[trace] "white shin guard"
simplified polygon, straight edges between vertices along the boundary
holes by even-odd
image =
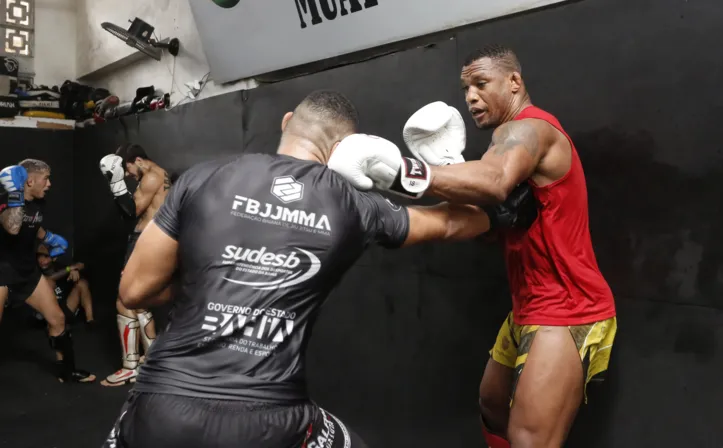
[[[140,358],[138,339],[140,327],[138,319],[132,318],[119,314],[117,314],[117,321],[121,342],[123,358],[123,368],[130,370],[137,369]]]
[[[153,321],[153,317],[152,313],[148,311],[145,311],[141,313],[137,313],[138,320],[140,324],[141,332],[141,340],[144,352],[147,355],[149,349],[155,339],[156,338],[150,338],[148,334],[148,325]]]

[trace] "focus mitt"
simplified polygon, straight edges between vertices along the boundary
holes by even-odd
[[[495,206],[491,206],[483,208],[489,217],[491,230],[502,229],[522,229],[527,231],[538,217],[538,204],[531,187],[527,182],[520,184],[511,192],[503,203]]]

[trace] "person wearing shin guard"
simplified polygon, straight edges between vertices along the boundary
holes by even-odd
[[[79,317],[81,310],[84,314],[86,324],[90,327],[94,322],[94,317],[90,287],[87,280],[81,276],[81,272],[85,267],[83,263],[74,263],[67,265],[58,262],[58,258],[51,258],[48,247],[44,244],[39,244],[36,250],[36,255],[39,268],[54,290],[57,299],[66,316],[68,323],[75,323]],[[42,316],[36,312],[36,320],[43,321]]]
[[[143,148],[138,145],[128,144],[122,146],[113,154],[107,155],[100,160],[100,170],[108,181],[115,201],[125,218],[136,220],[135,228],[129,237],[125,256],[124,267],[134,249],[139,236],[152,219],[164,201],[171,184],[170,176],[166,171],[150,159]],[[145,310],[129,310],[118,298],[116,301],[118,329],[121,342],[123,360],[121,369],[108,376],[100,383],[105,386],[119,386],[135,382],[138,372],[138,365],[143,363],[145,356],[139,356],[139,340],[144,353],[147,354],[156,336],[155,325],[151,311]],[[127,175],[139,183],[134,193],[130,193],[124,180]],[[169,295],[169,290],[161,293]]]
[[[93,382],[96,376],[76,368],[72,339],[66,325],[65,315],[58,303],[53,290],[46,278],[42,275],[36,261],[35,252],[36,239],[41,240],[49,249],[50,257],[56,257],[67,251],[68,243],[64,238],[44,229],[42,208],[38,200],[44,198],[50,186],[50,168],[46,163],[39,160],[27,159],[16,165],[8,167],[0,171],[0,181],[7,196],[2,202],[5,208],[0,215],[3,230],[0,233],[0,309],[7,300],[17,303],[24,302],[41,314],[47,323],[50,345],[56,352],[58,364],[57,377],[60,382]]]

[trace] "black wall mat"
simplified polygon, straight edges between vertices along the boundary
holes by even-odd
[[[70,257],[75,248],[74,239],[73,207],[74,203],[73,190],[74,167],[73,160],[74,132],[66,130],[43,130],[28,128],[0,127],[0,141],[3,149],[0,153],[0,168],[17,164],[24,159],[30,158],[42,160],[49,164],[51,168],[51,186],[43,202],[45,203],[43,227],[66,238],[69,243],[69,250],[65,258]]]
[[[590,391],[590,404],[582,409],[568,447],[722,446],[723,436],[718,420],[722,398],[716,375],[722,365],[723,321],[723,239],[719,237],[722,158],[718,120],[723,119],[723,92],[719,87],[723,64],[717,43],[723,41],[723,4],[715,0],[684,2],[669,0],[587,0],[494,22],[459,32],[455,39],[242,92],[231,93],[173,109],[113,122],[77,132],[73,167],[77,251],[93,263],[107,295],[114,297],[128,228],[115,208],[106,182],[98,171],[98,160],[125,140],[142,144],[157,162],[177,174],[194,163],[242,151],[273,152],[279,139],[281,117],[313,89],[332,88],[349,95],[359,108],[363,132],[377,133],[402,145],[401,128],[410,114],[431,101],[442,100],[461,109],[468,124],[468,159],[479,157],[488,145],[490,133],[477,131],[467,117],[458,79],[462,60],[473,49],[490,42],[509,44],[518,52],[533,101],[558,116],[577,144],[587,176],[593,239],[600,266],[616,294],[619,311],[619,333],[608,382]],[[399,251],[369,250],[339,285],[319,318],[308,352],[309,382],[314,399],[345,420],[375,447],[481,447],[477,418],[477,391],[487,354],[511,303],[498,247],[478,241],[452,244],[431,244]]]

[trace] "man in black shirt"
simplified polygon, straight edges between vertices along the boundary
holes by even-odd
[[[248,154],[197,165],[182,174],[154,218],[141,235],[120,282],[120,298],[129,309],[160,305],[157,294],[168,285],[175,272],[179,279],[169,326],[156,340],[105,446],[118,448],[249,447],[364,448],[361,439],[335,417],[311,402],[306,388],[305,350],[315,319],[328,294],[371,243],[393,249],[431,240],[461,240],[475,237],[491,228],[488,215],[475,206],[443,204],[427,207],[402,207],[376,193],[359,192],[343,177],[325,166],[333,151],[344,138],[357,132],[357,110],[343,95],[328,91],[314,92],[283,119],[281,141],[276,155]]]
[[[7,300],[13,303],[25,302],[42,315],[48,324],[48,331],[51,347],[56,350],[58,362],[57,377],[60,382],[93,382],[96,376],[75,368],[75,358],[70,331],[66,327],[65,317],[55,297],[54,291],[41,273],[36,261],[35,246],[39,239],[50,247],[50,256],[58,256],[67,249],[67,241],[62,237],[44,229],[42,225],[43,220],[42,205],[38,200],[43,199],[50,186],[50,168],[43,160],[27,159],[18,164],[4,169],[0,173],[0,183],[3,187],[0,193],[0,223],[3,227],[0,231],[0,314]]]

